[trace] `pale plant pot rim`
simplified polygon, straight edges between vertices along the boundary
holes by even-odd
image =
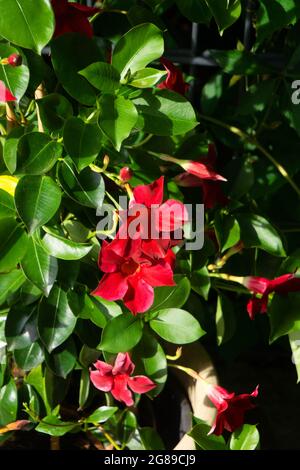
[[[191,405],[193,415],[198,418],[204,421],[211,426],[215,420],[216,414],[216,409],[207,397],[206,388],[201,380],[196,380],[179,370],[173,369],[176,376],[182,385],[186,393]],[[210,383],[216,385],[218,382],[216,370],[209,355],[200,343],[196,342],[188,345],[183,346],[183,352],[179,361],[176,361],[176,364],[180,364],[185,366],[194,370]],[[194,441],[187,433],[183,437],[175,447],[174,450],[184,451],[185,450],[195,450],[196,448]],[[168,353],[174,354],[176,348],[168,347]]]

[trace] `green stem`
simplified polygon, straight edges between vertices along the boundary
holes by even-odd
[[[272,156],[269,151],[264,148],[257,140],[256,138],[249,135],[240,129],[235,126],[230,125],[219,120],[211,117],[200,114],[199,117],[202,119],[224,128],[236,135],[242,139],[253,145],[274,165],[277,170],[281,175],[290,185],[295,191],[300,198],[300,189],[297,185],[289,175],[286,169]]]
[[[143,140],[136,144],[130,145],[125,146],[125,148],[130,149],[134,149],[138,148],[142,146],[152,139],[153,135],[154,134],[149,134],[148,136],[143,139]]]

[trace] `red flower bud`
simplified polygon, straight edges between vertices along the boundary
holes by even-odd
[[[12,54],[8,57],[8,64],[12,66],[12,67],[16,67],[22,65],[22,56],[16,53]]]
[[[124,167],[122,168],[121,169],[119,175],[120,180],[125,183],[129,181],[133,176],[133,171],[128,167]]]

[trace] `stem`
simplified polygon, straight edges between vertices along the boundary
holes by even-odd
[[[143,139],[143,140],[136,144],[124,146],[128,149],[134,149],[138,148],[142,146],[152,139],[153,135],[154,134],[149,134],[148,136]]]
[[[2,136],[3,134],[3,136],[7,134],[7,132],[4,126],[0,123],[0,131]]]
[[[7,134],[14,128],[18,126],[18,121],[14,111],[14,107],[13,104],[10,103],[6,103],[6,111],[7,129]]]
[[[59,437],[51,436],[50,437],[50,449],[53,450],[60,450],[60,442]]]
[[[43,83],[41,83],[35,91],[35,100],[38,100],[44,97],[45,95],[45,91]],[[39,132],[44,132],[44,129],[40,115],[40,113],[38,105],[36,103],[36,108],[38,123],[38,128]]]
[[[196,380],[201,380],[207,384],[209,383],[202,377],[202,376],[192,369],[187,367],[175,364],[168,364],[168,366],[182,371],[184,372],[191,377]]]
[[[209,276],[221,279],[238,283],[243,285],[244,277],[240,276],[234,276],[229,274],[221,273],[209,273]]]
[[[109,443],[117,450],[122,450],[121,448],[115,441],[110,434],[106,432],[102,426],[98,426],[98,428],[103,434]]]
[[[267,150],[258,142],[256,138],[249,135],[240,129],[234,126],[225,123],[217,119],[207,116],[201,114],[198,116],[202,119],[224,128],[228,130],[242,139],[248,142],[253,145],[267,158],[268,158],[282,176],[290,185],[295,191],[300,198],[300,189],[297,185],[292,179],[289,175],[285,168],[270,154],[268,150]]]

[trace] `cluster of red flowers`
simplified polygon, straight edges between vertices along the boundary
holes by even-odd
[[[174,239],[174,232],[181,229],[183,225],[187,220],[187,213],[182,203],[174,200],[168,200],[163,203],[164,177],[160,177],[159,179],[148,185],[136,187],[133,191],[133,197],[130,203],[130,212],[125,223],[121,224],[120,230],[113,241],[109,243],[103,242],[99,258],[99,266],[101,271],[105,273],[93,294],[109,300],[123,300],[127,308],[134,314],[145,312],[151,307],[154,299],[154,287],[175,285],[173,275],[175,256],[171,248],[180,243],[181,239]],[[129,228],[139,218],[133,238],[129,236]],[[153,233],[153,228],[159,236],[153,240],[148,232]],[[155,227],[150,226],[154,223]]]

